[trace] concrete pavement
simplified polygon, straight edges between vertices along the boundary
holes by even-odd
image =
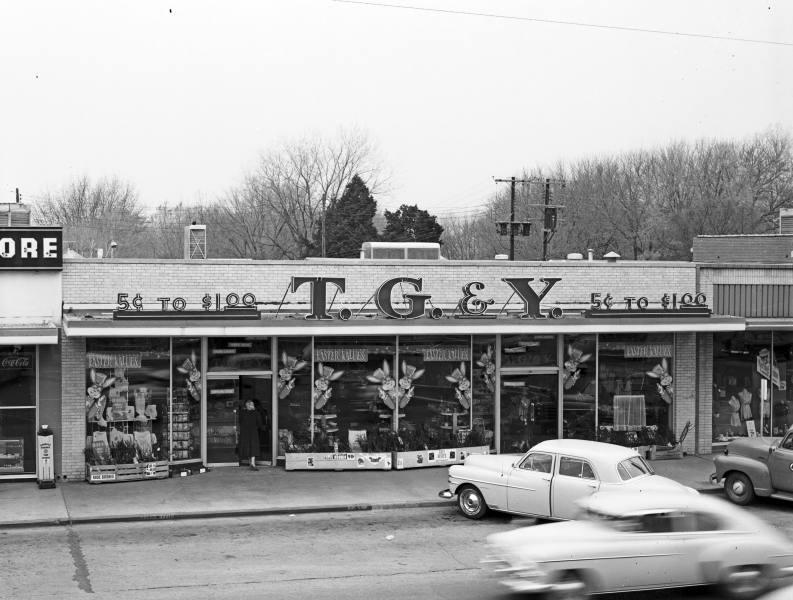
[[[257,472],[244,467],[224,467],[186,477],[117,483],[91,484],[84,482],[58,482],[55,489],[39,489],[33,481],[0,482],[0,528],[106,522],[244,516],[449,505],[454,501],[440,499],[436,494],[447,487],[447,466],[394,471],[286,471],[281,467],[262,467]],[[720,491],[708,479],[714,470],[711,456],[690,455],[676,460],[651,461],[656,472],[704,492]]]

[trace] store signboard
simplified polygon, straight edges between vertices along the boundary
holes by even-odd
[[[314,358],[315,362],[368,362],[368,349],[364,347],[315,347],[314,352]]]
[[[451,314],[432,302],[432,294],[425,292],[423,278],[396,277],[384,281],[355,313],[356,317],[367,308],[374,308],[385,318],[403,320],[424,318],[439,319],[443,317],[468,318],[496,318],[503,315],[526,319],[559,319],[565,317],[564,308],[542,303],[561,278],[553,277],[501,278],[503,292],[511,291],[501,306],[484,291],[486,285],[477,281],[469,282],[461,287],[462,292]],[[201,310],[186,307],[199,305],[197,300],[181,296],[161,296],[146,299],[141,293],[117,293],[118,306],[113,314],[114,319],[233,318],[261,318],[258,306],[264,303],[248,290],[224,294],[206,292],[201,299]],[[608,293],[593,292],[590,296],[590,309],[583,312],[586,317],[711,316],[704,294],[668,293],[652,299],[646,296],[623,296],[620,300]],[[303,316],[308,320],[348,320],[353,318],[353,310],[346,306],[334,308],[337,299],[343,305],[347,284],[345,277],[298,277],[294,276],[281,300],[274,317],[279,316],[289,293],[308,292],[309,312]],[[523,310],[515,311],[515,305],[521,305]]]
[[[433,362],[466,361],[470,360],[470,350],[468,346],[449,346],[445,347],[430,347],[422,349],[424,362]]]
[[[87,363],[89,368],[132,368],[136,369],[141,368],[141,362],[142,356],[140,352],[87,352]]]
[[[62,227],[0,227],[0,270],[36,270],[49,269],[62,270],[63,264],[63,256]]]
[[[644,358],[667,357],[671,357],[673,354],[672,344],[626,344],[624,350],[624,356],[627,358]]]

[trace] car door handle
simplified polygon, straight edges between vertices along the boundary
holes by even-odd
[[[549,482],[551,481],[551,477],[542,477],[541,479],[544,481]]]
[[[587,485],[591,488],[597,489],[598,488],[598,484],[596,483],[588,483]]]

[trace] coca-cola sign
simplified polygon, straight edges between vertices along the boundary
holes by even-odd
[[[27,353],[18,353],[14,354],[0,354],[0,369],[6,370],[11,369],[30,369],[33,364],[33,359],[31,354]]]

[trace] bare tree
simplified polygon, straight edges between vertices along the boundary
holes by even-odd
[[[32,207],[34,222],[44,225],[62,225],[64,229],[64,242],[73,250],[84,256],[93,256],[100,247],[106,253],[111,249],[110,242],[115,241],[117,246],[114,250],[115,256],[136,256],[138,251],[137,237],[143,231],[145,218],[134,187],[116,177],[100,179],[94,183],[86,176],[82,176],[57,193],[49,193]]]
[[[317,138],[285,143],[263,154],[256,170],[221,200],[228,222],[234,225],[233,243],[239,256],[253,256],[259,258],[285,258],[292,259],[321,254],[313,235],[321,226],[324,212],[333,200],[339,197],[354,175],[358,174],[373,194],[382,191],[385,185],[383,170],[376,158],[374,148],[364,135],[358,132],[343,132],[334,140]]]

